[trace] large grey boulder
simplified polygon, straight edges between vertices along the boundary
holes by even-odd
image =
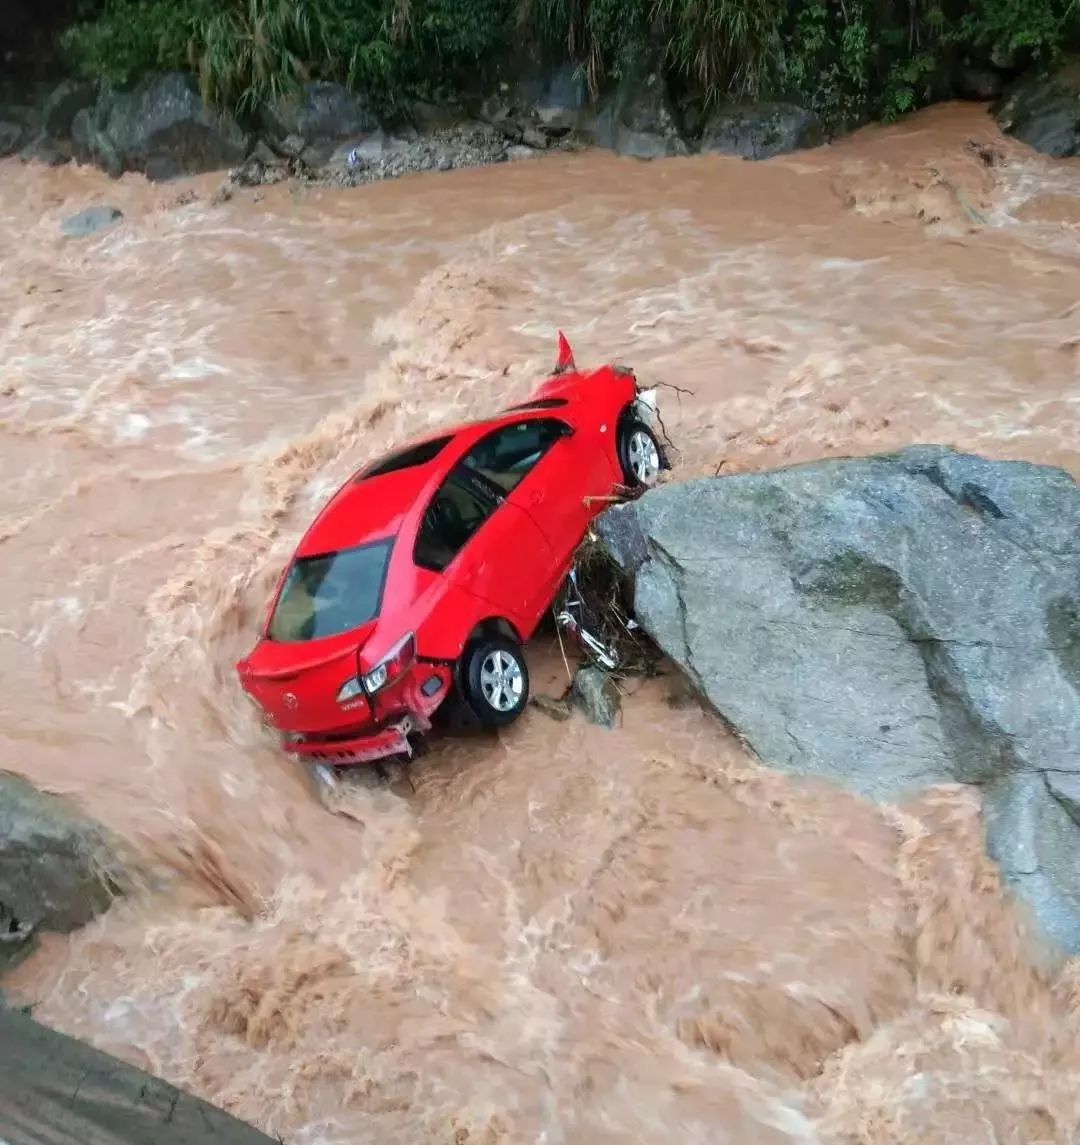
[[[1067,472],[1020,462],[995,462],[928,445],[873,458],[823,461],[784,469],[660,487],[603,515],[598,526],[602,541],[632,581],[637,619],[764,762],[790,771],[827,777],[873,799],[896,801],[936,781],[977,783],[984,791],[989,846],[1006,879],[1033,908],[1047,935],[1071,951],[1080,951],[1080,636],[1080,490]]]
[[[480,119],[501,131],[511,142],[542,150],[576,133],[587,134],[594,126],[594,114],[590,104],[584,75],[576,65],[565,64],[551,69],[539,68],[522,76],[514,84],[504,83],[497,92],[484,101],[480,108]]]
[[[130,92],[103,94],[92,112],[82,109],[73,116],[71,134],[76,157],[89,159],[115,176],[127,171],[142,172],[153,181],[229,168],[245,158],[247,137],[230,117],[215,113],[205,105],[192,78],[178,73],[171,73],[146,82]]]
[[[690,150],[682,135],[673,103],[662,75],[658,71],[641,74],[632,74],[624,79],[615,92],[606,99],[598,113],[592,131],[595,145],[614,150],[617,154],[640,159],[651,159],[687,155]]]
[[[1059,64],[1050,69],[1026,74],[1014,83],[994,110],[997,121],[1001,128],[1035,149],[1054,157],[1066,157],[1080,154],[1080,56]]]
[[[142,1070],[136,1068],[78,1040],[42,1026],[23,1013],[0,1008],[0,1137],[14,1145],[78,1143],[89,1145],[272,1145],[271,1139],[244,1122]]]
[[[19,150],[20,145],[24,137],[24,129],[21,124],[0,118],[0,159],[5,158]]]
[[[50,94],[43,108],[42,126],[45,136],[53,140],[63,140],[70,137],[75,116],[81,111],[93,109],[99,92],[95,83],[68,79],[60,82]]]
[[[85,924],[110,904],[120,888],[117,861],[109,841],[99,826],[85,818],[59,797],[44,794],[16,774],[0,773],[0,964],[16,952],[16,948],[42,930],[67,932]]]
[[[758,103],[754,104],[725,104],[712,112],[705,123],[699,146],[702,152],[735,155],[754,160],[763,159],[805,148],[817,146],[824,141],[822,126],[812,113],[796,105],[780,103]]]
[[[271,105],[263,114],[263,126],[269,138],[280,145],[287,140],[300,141],[300,150],[308,162],[325,162],[337,144],[345,140],[356,140],[378,130],[380,123],[370,102],[362,93],[353,92],[340,85],[326,82],[307,83],[296,93]]]

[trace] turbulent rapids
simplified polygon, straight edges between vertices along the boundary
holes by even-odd
[[[757,164],[709,156],[644,165],[589,152],[340,191],[275,187],[214,202],[215,179],[156,185],[81,169],[0,165],[0,535],[6,581],[0,616],[4,766],[71,796],[124,839],[146,887],[70,938],[51,936],[2,985],[41,1020],[165,1077],[293,1145],[356,1142],[585,1142],[1062,1143],[1080,1135],[1080,977],[1076,966],[1034,946],[984,850],[978,790],[941,787],[909,805],[879,808],[821,782],[788,778],[755,764],[674,672],[631,685],[614,731],[532,710],[501,736],[441,741],[402,785],[350,790],[330,816],[242,698],[234,673],[282,567],[314,513],[350,471],[404,439],[523,400],[549,365],[557,329],[565,329],[580,359],[631,363],[644,380],[671,383],[664,421],[678,448],[670,481],[934,441],[994,457],[1050,462],[1080,476],[1079,165],[1043,159],[1000,135],[980,109],[945,106],[818,150]],[[533,693],[560,695],[568,682],[558,641],[543,634],[529,649]],[[119,207],[124,219],[95,237],[67,238],[60,221],[95,204]]]

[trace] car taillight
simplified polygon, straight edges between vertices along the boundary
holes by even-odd
[[[376,667],[363,676],[363,688],[369,694],[373,694],[393,683],[407,671],[415,659],[415,638],[411,632],[401,640]]]

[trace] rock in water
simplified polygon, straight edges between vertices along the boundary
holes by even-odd
[[[614,726],[621,706],[618,693],[606,672],[594,667],[585,667],[578,672],[573,683],[572,698],[575,705],[591,723],[610,728]]]
[[[1080,56],[1058,65],[1051,70],[1025,74],[1010,89],[1001,103],[994,108],[997,121],[1001,128],[1040,152],[1059,158],[1080,155]]]
[[[115,1145],[191,1145],[196,1142],[218,1145],[272,1145],[271,1139],[223,1111],[93,1047],[40,1025],[24,1014],[0,1009],[0,1116],[4,1139],[15,1142],[94,1142]]]
[[[600,538],[631,578],[637,619],[765,763],[838,781],[867,797],[892,801],[942,780],[978,783],[984,790],[989,849],[1009,882],[1031,906],[1047,934],[1071,951],[1080,951],[1080,696],[1080,488],[1065,471],[1019,462],[996,462],[929,445],[878,457],[830,461],[656,488],[635,503],[611,509],[599,522]]]
[[[95,824],[81,817],[60,798],[44,794],[16,775],[0,772],[0,913],[4,920],[3,932],[9,943],[13,937],[28,938],[41,929],[66,932],[83,925],[109,905],[118,890],[113,857],[103,831]],[[0,959],[6,955],[5,944],[0,946]]]
[[[122,212],[116,208],[107,206],[89,208],[65,220],[61,225],[63,233],[71,237],[85,237],[117,224],[123,217]]]

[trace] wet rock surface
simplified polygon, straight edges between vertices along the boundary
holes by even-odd
[[[477,167],[522,159],[554,150],[575,151],[594,145],[643,160],[690,154],[697,149],[763,158],[820,142],[819,126],[805,110],[780,103],[722,108],[708,119],[696,142],[685,135],[667,85],[658,71],[640,71],[594,104],[579,68],[567,64],[529,72],[468,107],[411,103],[400,122],[382,125],[368,97],[333,83],[308,83],[296,97],[273,104],[261,117],[257,131],[249,135],[234,120],[207,107],[192,76],[172,72],[144,82],[132,91],[116,92],[72,79],[37,94],[38,105],[0,108],[0,157],[20,152],[25,161],[54,166],[72,161],[94,164],[115,177],[132,170],[157,181],[215,170],[228,171],[234,185],[252,187],[289,180],[338,186],[356,186],[414,173]]]
[[[61,225],[62,232],[69,237],[82,238],[112,227],[121,221],[123,216],[119,209],[109,206],[99,206],[90,208],[66,219]]]
[[[601,540],[632,581],[636,618],[763,762],[791,771],[825,777],[876,800],[898,801],[935,782],[977,783],[983,791],[989,850],[1049,936],[1070,951],[1080,950],[1080,814],[1080,489],[1065,471],[1019,462],[996,462],[927,445],[867,459],[838,460],[657,488],[635,503],[614,508],[598,523]]]
[[[275,103],[264,116],[267,137],[272,140],[300,139],[308,147],[336,143],[341,140],[375,131],[380,127],[379,121],[369,101],[362,93],[352,92],[338,84],[318,82],[306,84],[297,97]]]
[[[177,1145],[210,1141],[224,1145],[269,1145],[272,1139],[217,1108],[153,1076],[77,1040],[38,1024],[29,1016],[0,1006],[0,1124],[12,1142],[50,1141],[107,1142],[111,1145]]]
[[[775,103],[762,103],[750,105],[729,105],[718,109],[710,115],[705,124],[699,146],[702,152],[735,155],[754,160],[763,159],[804,148],[816,146],[824,141],[824,133],[816,118],[809,111],[795,105]]]
[[[609,728],[614,727],[618,719],[621,705],[619,694],[609,675],[597,667],[584,667],[575,676],[571,695],[574,706],[592,723]]]
[[[690,148],[680,131],[675,110],[665,83],[660,74],[654,72],[645,75],[629,77],[605,102],[598,113],[592,136],[598,146],[612,149],[618,154],[640,159],[656,159],[690,154]]]
[[[60,798],[44,794],[18,776],[0,772],[0,939],[0,962],[11,957],[40,930],[67,932],[85,924],[108,906],[119,889],[115,865],[106,838],[97,825],[84,818]]]
[[[229,167],[243,158],[247,150],[244,134],[234,121],[206,108],[191,77],[172,72],[124,93],[104,92],[92,109],[81,108],[73,117],[71,131],[76,157],[94,162],[113,175],[136,170],[157,181]]]
[[[1037,150],[1054,157],[1068,157],[1080,154],[1080,58],[1074,58],[1051,69],[1025,75],[1014,83],[994,110],[997,121],[1002,129]]]

